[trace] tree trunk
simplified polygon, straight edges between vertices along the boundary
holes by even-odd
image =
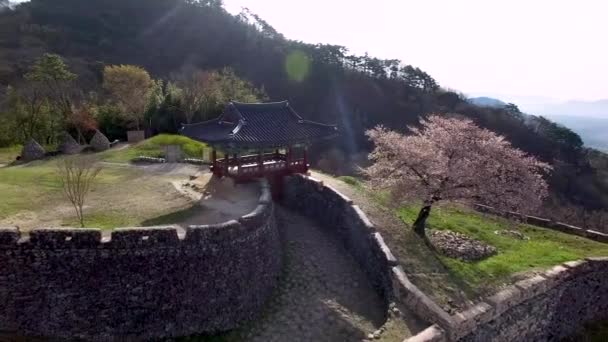
[[[413,226],[415,233],[421,237],[425,238],[426,221],[430,214],[432,206],[432,202],[426,202],[420,211],[418,216]]]

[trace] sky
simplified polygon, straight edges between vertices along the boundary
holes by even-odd
[[[507,98],[526,98],[549,101],[584,100],[589,101],[608,98],[608,19],[608,1],[600,0],[378,0],[371,1],[345,0],[223,0],[229,12],[238,13],[242,7],[247,7],[260,16],[288,38],[311,43],[326,43],[342,45],[357,53],[365,53],[382,58],[396,58],[420,68],[432,75],[444,87],[455,89],[474,96],[485,95]]]

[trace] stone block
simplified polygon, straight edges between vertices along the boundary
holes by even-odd
[[[259,203],[262,204],[268,204],[272,202],[272,195],[269,189],[270,188],[262,188],[261,194],[259,198]]]
[[[557,286],[568,278],[570,274],[569,269],[563,266],[558,265],[543,273],[542,276],[546,278],[547,282],[547,287],[550,288]]]
[[[328,185],[323,186],[329,191],[333,193],[345,204],[352,204],[353,202],[350,198],[346,196],[334,188]]]
[[[141,247],[161,244],[166,246],[177,245],[180,241],[175,227],[171,226],[165,227],[145,227],[123,228],[118,228],[112,231],[110,245],[116,248]]]
[[[593,230],[585,230],[584,235],[588,238],[599,242],[608,243],[608,234],[607,234]]]
[[[458,338],[468,334],[481,324],[491,320],[494,316],[496,311],[494,307],[484,302],[482,302],[461,312],[458,312],[451,317],[454,323],[452,327],[452,333]]]
[[[184,155],[182,149],[180,145],[168,145],[164,146],[164,158],[167,163],[176,163],[180,162],[184,159]]]
[[[145,132],[140,130],[141,131],[128,131],[127,134],[127,139],[129,143],[137,143],[142,141],[145,140]]]
[[[411,282],[407,277],[401,266],[396,266],[391,269],[392,273],[393,285],[396,299],[403,305],[410,309],[418,316],[423,319],[447,329],[453,326],[453,321],[449,314],[442,309]]]
[[[101,229],[69,228],[38,228],[33,230],[29,234],[30,238],[29,243],[34,246],[41,248],[76,248],[97,247],[101,242]]]
[[[405,342],[446,342],[447,340],[446,336],[445,331],[438,326],[434,324],[416,335],[405,340]]]
[[[547,281],[544,277],[539,275],[523,280],[516,282],[515,286],[521,290],[522,300],[527,300],[536,296],[546,291],[548,286]]]
[[[14,247],[19,240],[20,238],[20,234],[18,228],[14,227],[0,227],[0,247]]]
[[[565,233],[582,236],[584,235],[584,230],[581,228],[563,223],[559,222],[558,222],[551,224],[551,227],[557,230],[561,231]]]
[[[541,218],[534,216],[526,216],[525,219],[527,223],[533,225],[541,227],[550,227],[550,225],[551,221],[549,219]]]
[[[376,231],[375,227],[371,221],[368,217],[361,209],[358,205],[352,205],[352,209],[365,228],[371,232],[375,232]]]
[[[238,221],[244,226],[252,228],[256,228],[264,224],[266,220],[271,209],[269,204],[259,204],[252,212],[242,216]]]
[[[383,254],[389,266],[397,266],[398,262],[394,255],[392,253],[390,249],[386,244],[381,234],[377,232],[372,234],[373,240],[379,247]]]
[[[500,315],[511,307],[512,307],[518,304],[522,301],[522,292],[516,286],[510,286],[506,288],[486,299],[486,302],[494,307],[496,315]]]

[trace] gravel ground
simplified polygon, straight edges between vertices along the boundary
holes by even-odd
[[[361,341],[380,328],[383,332],[377,340],[386,341],[401,341],[410,334],[405,324],[392,320],[384,326],[386,314],[381,299],[374,290],[363,272],[337,239],[307,219],[282,208],[278,208],[277,213],[286,252],[285,269],[281,283],[267,307],[261,318],[240,333],[239,340],[253,341]]]

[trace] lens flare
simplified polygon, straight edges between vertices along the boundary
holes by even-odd
[[[289,79],[293,81],[300,82],[304,81],[308,77],[310,70],[311,64],[311,60],[304,52],[296,50],[292,52],[287,56],[285,64],[285,68]]]

